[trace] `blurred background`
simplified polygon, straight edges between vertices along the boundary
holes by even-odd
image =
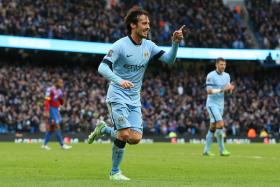
[[[44,96],[46,88],[52,84],[53,78],[62,77],[65,82],[65,104],[61,109],[63,121],[62,125],[64,134],[70,137],[86,137],[88,133],[94,129],[97,120],[102,119],[111,124],[106,106],[105,98],[108,82],[97,73],[97,68],[112,43],[127,34],[123,20],[128,9],[135,5],[139,5],[150,13],[151,29],[149,38],[160,46],[170,46],[172,32],[185,23],[187,29],[184,40],[180,43],[177,62],[174,66],[168,66],[160,62],[151,62],[147,70],[142,87],[142,105],[144,133],[144,137],[167,137],[171,132],[184,139],[196,138],[200,139],[204,137],[209,127],[209,120],[205,106],[206,96],[205,80],[207,73],[215,69],[215,58],[222,57],[227,60],[227,70],[236,86],[236,91],[225,98],[225,111],[224,115],[227,137],[234,138],[248,138],[259,140],[266,137],[280,140],[280,4],[280,0],[175,0],[171,1],[165,0],[146,1],[142,0],[94,0],[90,1],[68,0],[0,0],[0,140],[12,140],[23,137],[43,137],[45,126],[43,118]],[[254,131],[253,136],[249,136],[249,131]],[[105,48],[102,52],[97,50]],[[66,44],[62,42],[71,42]]]

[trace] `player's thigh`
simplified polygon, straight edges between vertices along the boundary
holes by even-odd
[[[142,117],[141,106],[130,106],[130,114],[129,112],[128,120],[131,125],[130,129],[133,133],[132,134],[133,137],[142,137],[143,129],[143,122]]]
[[[50,122],[51,124],[56,123],[54,124],[58,125],[60,124],[62,120],[60,115],[59,110],[58,108],[50,108]]]
[[[224,127],[224,123],[223,118],[221,121],[220,119],[217,123],[216,121],[216,128],[220,128]],[[222,119],[224,109],[223,108],[219,108],[219,111]]]
[[[217,106],[207,106],[207,110],[210,118],[210,122],[211,124],[214,123],[216,124],[217,123],[220,121],[223,121],[222,116],[222,114],[220,108]]]
[[[111,118],[113,124],[116,130],[126,129],[131,127],[131,125],[128,120],[128,117],[130,112],[129,106],[123,103],[119,103],[113,102],[115,103],[107,103],[108,108]]]

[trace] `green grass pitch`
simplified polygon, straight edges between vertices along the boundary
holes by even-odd
[[[39,186],[53,187],[66,186],[64,187],[121,186],[156,186],[160,187],[195,186],[211,186],[215,187],[219,186],[223,187],[230,186],[246,186],[250,187],[261,186],[280,186],[280,144],[267,145],[263,144],[245,144],[239,145],[233,144],[225,146],[233,153],[230,157],[221,157],[217,155],[214,157],[203,157],[202,154],[203,144],[174,144],[166,143],[142,144],[135,146],[127,146],[124,161],[122,165],[122,172],[133,180],[126,182],[114,182],[110,181],[108,176],[111,165],[111,144],[95,144],[89,145],[82,143],[73,145],[73,149],[69,150],[61,150],[57,143],[51,143],[52,150],[48,151],[42,150],[39,144],[28,144],[0,143],[0,187],[11,186],[41,187]],[[213,152],[218,153],[217,144],[213,144]]]

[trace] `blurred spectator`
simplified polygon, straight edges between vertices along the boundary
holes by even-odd
[[[259,137],[260,136],[261,138],[265,138],[268,137],[268,134],[264,128],[261,130]]]
[[[269,53],[264,62],[266,64],[274,65],[275,63],[275,62],[272,57],[271,54],[272,53]]]
[[[248,131],[247,137],[250,138],[256,138],[257,134],[256,135],[256,130],[254,128],[250,128]]]

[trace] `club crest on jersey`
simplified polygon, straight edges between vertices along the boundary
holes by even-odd
[[[149,52],[147,51],[144,52],[144,56],[146,59],[149,55]]]
[[[118,120],[118,124],[121,124],[119,125],[124,124],[124,118],[125,117],[121,116],[116,120]]]
[[[107,55],[108,57],[112,57],[113,51],[114,50],[109,50],[108,54]]]

